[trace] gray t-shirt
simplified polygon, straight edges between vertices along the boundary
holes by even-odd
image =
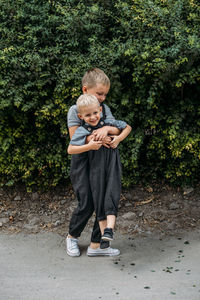
[[[73,126],[81,126],[81,121],[78,116],[78,113],[76,105],[72,105],[74,106],[71,106],[68,112],[67,118],[68,128],[72,127]],[[112,120],[116,120],[115,119],[112,114],[110,109],[105,103],[104,105],[105,109],[106,119]],[[103,115],[101,112],[101,117],[103,117]]]
[[[85,143],[86,137],[92,133],[86,129],[82,126],[81,126],[77,128],[70,142],[71,145],[75,145],[77,146],[84,145]],[[127,124],[126,122],[118,120],[114,120],[106,119],[104,121],[105,125],[113,126],[118,128],[120,130],[124,130],[122,129],[126,128]]]

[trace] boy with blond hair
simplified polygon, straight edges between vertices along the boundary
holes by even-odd
[[[81,234],[89,219],[92,215],[94,211],[94,207],[89,178],[89,172],[90,168],[88,155],[87,151],[82,153],[72,156],[71,165],[71,172],[70,174],[72,182],[76,182],[74,188],[78,201],[78,205],[72,215],[70,223],[68,236],[66,240],[67,252],[70,256],[80,256],[80,251],[78,245],[78,238]],[[110,81],[106,74],[101,69],[95,68],[86,72],[82,80],[82,88],[83,94],[89,93],[96,96],[102,108],[101,117],[111,120],[115,120],[108,106],[103,103],[110,88]],[[95,221],[91,238],[91,243],[86,254],[94,256],[99,255],[107,255],[111,256],[119,254],[119,250],[109,247],[109,242],[106,242],[101,239],[101,232],[96,218]],[[111,127],[107,125],[93,131],[93,133],[86,138],[86,143],[90,141],[91,137],[95,141],[101,141],[102,145],[107,148],[116,148],[120,141],[120,136],[113,136],[112,140],[108,135],[110,128]],[[81,126],[82,121],[79,117],[76,105],[73,105],[68,112],[68,123],[70,138],[72,138],[77,128]],[[119,134],[121,130],[115,129],[117,134]]]
[[[99,102],[95,96],[86,94],[78,97],[77,104],[78,116],[83,121],[81,126],[77,128],[70,142],[67,153],[75,155],[88,152],[89,166],[90,166],[89,175],[89,180],[96,214],[97,220],[99,223],[101,231],[101,240],[108,242],[113,240],[113,230],[115,225],[118,208],[118,203],[120,198],[121,186],[121,164],[118,149],[110,149],[102,146],[102,141],[95,141],[93,136],[88,143],[85,143],[87,136],[91,135],[93,131],[107,125],[109,126],[108,134],[112,135],[117,133],[117,128],[123,131],[120,135],[121,141],[127,137],[131,130],[131,127],[122,121],[104,119],[101,115],[102,109]],[[96,254],[96,248],[93,252],[93,249],[89,247],[87,253],[92,256],[93,253]],[[119,251],[116,250],[114,255],[118,255]],[[77,183],[72,181],[73,185]]]

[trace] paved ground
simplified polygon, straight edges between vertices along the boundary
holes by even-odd
[[[116,258],[103,257],[91,258],[86,256],[87,241],[89,240],[89,235],[85,234],[80,241],[82,254],[79,258],[70,258],[65,251],[65,242],[62,237],[54,233],[26,234],[22,233],[10,235],[0,234],[0,300],[14,299],[19,300],[25,299],[32,300],[54,300],[74,300],[119,299],[123,300],[152,299],[157,300],[180,299],[191,300],[200,299],[200,241],[199,237],[200,229],[189,233],[184,233],[171,237],[166,237],[161,240],[159,236],[154,235],[142,237],[117,236],[113,246],[121,248],[121,255]]]

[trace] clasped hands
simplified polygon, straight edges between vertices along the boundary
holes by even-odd
[[[91,135],[89,136],[88,137],[88,143],[91,140],[95,142],[96,141],[100,142],[102,143],[98,143],[100,149],[100,145],[105,147],[107,148],[111,148],[115,149],[118,145],[120,142],[120,141],[117,135],[108,135],[108,130],[105,125],[104,127],[98,129],[93,131]]]

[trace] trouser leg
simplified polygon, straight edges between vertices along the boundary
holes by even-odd
[[[97,217],[98,221],[106,219],[106,215],[113,215],[117,216],[118,208],[118,203],[120,198],[121,188],[121,166],[119,154],[118,149],[109,149],[102,147],[97,151],[90,151],[89,155],[90,167],[90,183],[95,210]]]
[[[91,238],[91,242],[98,243],[100,242],[101,238],[101,233],[99,225],[99,221],[98,223],[97,218],[96,216],[95,220],[92,233]]]
[[[106,216],[109,215],[113,215],[117,216],[120,197],[121,191],[121,174],[122,176],[120,157],[118,149],[108,149],[106,157],[107,158],[106,165],[106,184],[107,182],[106,188],[104,204],[105,206],[105,212]]]
[[[92,194],[94,205],[94,207],[97,218],[97,221],[106,219],[104,207],[104,200],[106,187],[105,176],[105,164],[104,147],[102,147],[97,151],[91,151],[88,153],[89,157],[90,169],[90,183]]]
[[[69,234],[75,237],[79,237],[86,225],[89,219],[92,215],[94,211],[94,206],[89,181],[89,171],[88,156],[86,152],[82,154],[72,155],[70,173],[71,181],[76,195],[78,200],[78,206],[74,211],[72,215],[69,227]],[[97,221],[95,221],[91,238],[91,242],[100,242],[100,232],[99,225]]]

